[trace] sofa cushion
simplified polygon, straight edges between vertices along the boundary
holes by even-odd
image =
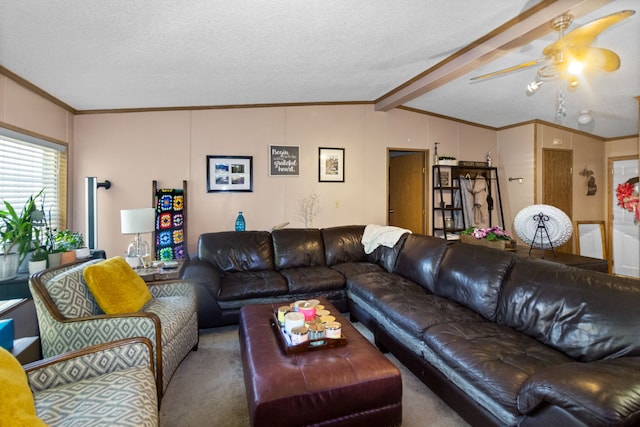
[[[97,263],[103,260],[93,260],[67,269],[61,272],[56,269],[56,274],[48,280],[43,280],[44,285],[55,305],[64,317],[72,319],[102,314],[104,314],[96,302],[83,277],[83,271],[86,266]],[[52,273],[45,272],[45,276]]]
[[[46,426],[45,423],[36,416],[36,410],[33,396],[27,380],[27,376],[20,363],[10,352],[1,347],[0,348],[0,423],[4,425],[3,420],[16,426]]]
[[[230,273],[249,271],[274,270],[271,234],[266,231],[245,231],[243,232],[218,232],[201,234],[198,240],[198,257],[211,263],[219,272]]]
[[[217,299],[223,301],[241,300],[259,297],[267,297],[271,296],[284,295],[288,293],[288,288],[286,280],[282,275],[275,271],[270,270],[264,271],[249,271],[230,274],[223,276],[219,293],[218,292]]]
[[[116,314],[137,312],[152,298],[151,294],[145,282],[122,257],[115,257],[86,267],[82,272],[88,287],[101,309],[107,314]]]
[[[430,236],[418,235],[412,234],[407,236],[401,251],[398,256],[393,272],[402,276],[422,286],[431,293],[435,293],[435,283],[441,261],[447,249],[447,242],[442,239]]]
[[[294,294],[322,291],[343,288],[345,283],[345,278],[338,272],[330,268],[321,266],[312,267],[290,268],[279,271],[286,278],[288,285],[289,293]]]
[[[277,270],[300,267],[326,266],[323,239],[320,229],[284,229],[274,230],[272,234],[274,255],[275,259],[275,266]]]
[[[389,247],[381,245],[376,248],[369,254],[367,254],[367,261],[378,264],[388,272],[393,272],[400,252],[402,249],[406,240],[410,234],[406,233],[401,236],[393,247]]]
[[[158,424],[158,418],[155,381],[148,368],[129,368],[41,391],[35,394],[35,402],[37,413],[47,424],[54,425],[85,426],[153,426]]]
[[[458,243],[449,246],[441,262],[433,293],[456,301],[474,310],[489,320],[494,320],[500,292],[503,282],[508,275],[517,256],[509,252],[490,248],[486,248],[462,243]]]
[[[516,329],[582,362],[625,356],[640,356],[640,287],[637,280],[564,266],[544,261],[522,259],[515,264],[508,279],[503,287],[498,308],[497,322]]]
[[[492,408],[493,412],[503,412],[503,421],[511,423],[521,416],[517,406],[517,398],[520,388],[530,375],[545,368],[571,361],[569,357],[548,347],[536,340],[512,329],[486,320],[475,322],[463,322],[441,323],[430,328],[423,336],[424,341],[428,348],[435,353],[445,366],[453,372],[459,381],[453,381],[462,388],[470,387],[464,391],[471,395],[484,394],[477,400],[494,405],[500,409]]]
[[[333,264],[330,268],[334,269],[347,278],[360,274],[368,273],[383,272],[384,270],[380,265],[368,262],[344,262],[346,263]]]
[[[481,316],[455,302],[429,293],[421,286],[393,274],[385,273],[358,276],[348,279],[347,288],[350,295],[354,295],[361,299],[381,313],[396,326],[416,338],[421,339],[425,330],[437,324],[450,322],[477,321],[482,320]]]
[[[366,256],[362,242],[362,237],[365,227],[361,225],[353,225],[349,226],[343,226],[327,228],[321,230],[324,246],[326,264],[329,266],[342,263],[348,263],[361,262],[366,260]]]

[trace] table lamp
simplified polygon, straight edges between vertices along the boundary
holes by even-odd
[[[155,209],[151,208],[141,208],[137,209],[121,210],[121,230],[122,234],[135,234],[135,240],[129,244],[126,253],[126,260],[134,269],[142,264],[142,257],[150,256],[150,246],[148,242],[141,240],[140,234],[153,232],[155,229]]]

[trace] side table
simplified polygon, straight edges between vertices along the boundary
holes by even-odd
[[[184,264],[184,260],[177,260],[178,264],[175,268],[170,268],[170,269],[161,266],[157,267],[145,268],[139,268],[135,269],[136,273],[146,282],[157,282],[177,280],[180,278],[180,273],[182,268]]]
[[[13,341],[12,353],[22,365],[24,365],[41,359],[40,340],[37,336],[18,338]]]

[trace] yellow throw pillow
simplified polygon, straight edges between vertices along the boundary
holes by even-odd
[[[26,374],[18,360],[8,351],[0,346],[0,426],[42,426],[47,427],[45,423],[37,417],[33,395],[29,387]]]
[[[115,257],[86,267],[83,272],[83,276],[98,305],[107,314],[116,314],[137,312],[152,298],[151,294],[145,282],[122,257]]]

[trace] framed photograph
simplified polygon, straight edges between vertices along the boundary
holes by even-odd
[[[344,182],[345,164],[345,148],[333,148],[319,147],[319,182]]]
[[[269,145],[269,176],[299,176],[299,146],[289,146]]]
[[[252,156],[221,156],[207,155],[207,192],[253,192],[252,171]]]

